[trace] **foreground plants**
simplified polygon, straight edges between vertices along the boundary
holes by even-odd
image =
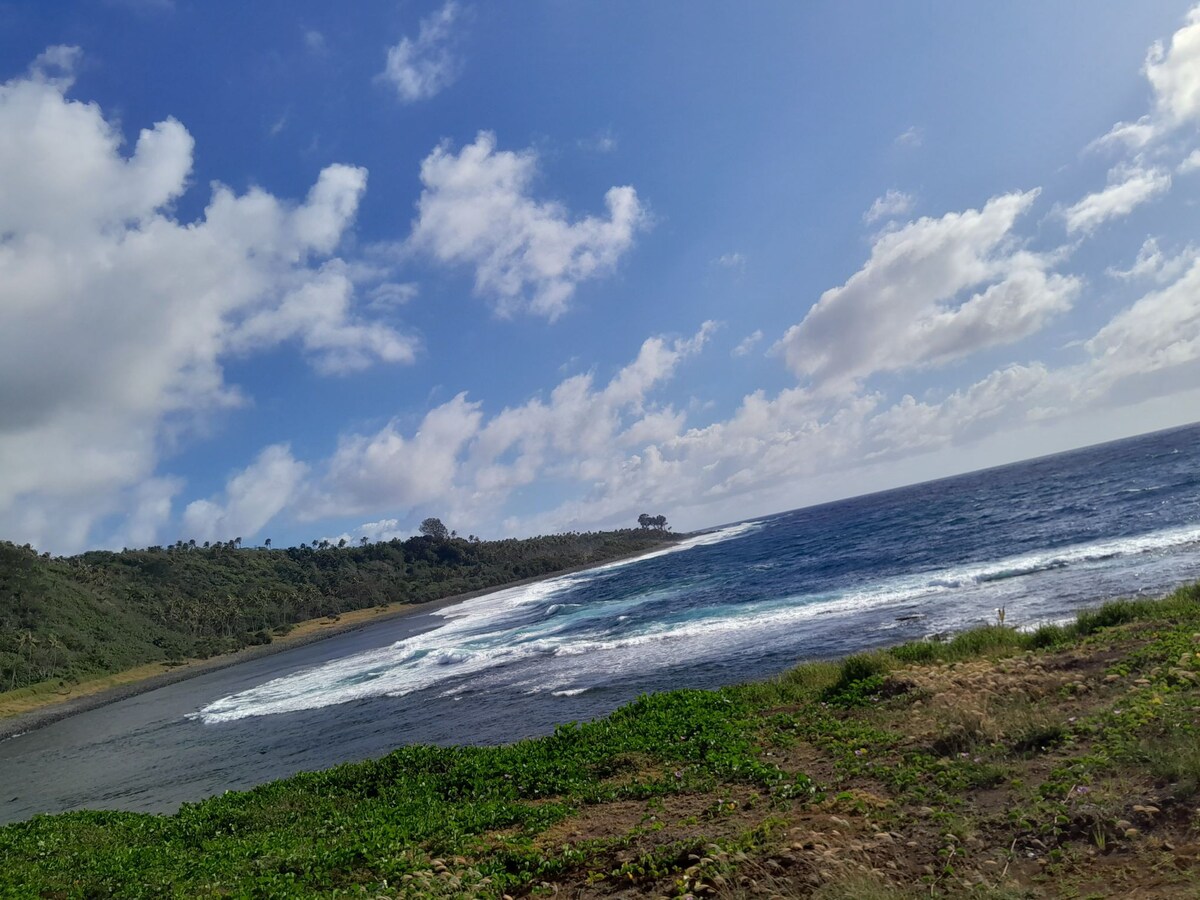
[[[1200,707],[1200,590],[1193,586],[1160,601],[1123,601],[1083,614],[1073,626],[1024,633],[997,624],[942,642],[921,642],[831,663],[806,664],[774,680],[713,691],[679,691],[644,697],[596,723],[563,726],[547,737],[503,747],[404,747],[381,760],[342,766],[185,806],[175,817],[93,812],[44,817],[0,830],[0,894],[13,896],[118,897],[202,896],[572,897],[1031,897],[1186,896],[1200,888],[1198,711]]]

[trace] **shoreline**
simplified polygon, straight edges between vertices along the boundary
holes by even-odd
[[[4,695],[0,693],[0,743],[70,717],[206,674],[360,630],[374,624],[402,618],[423,612],[432,612],[483,596],[639,558],[658,552],[660,547],[559,570],[545,574],[420,603],[392,603],[383,608],[375,606],[339,614],[337,620],[329,616],[297,622],[286,635],[275,637],[270,644],[256,645],[205,659],[195,659],[173,666],[156,662],[68,685],[66,697],[58,692],[28,699],[30,708],[4,714]],[[690,535],[677,535],[679,541]],[[14,698],[8,702],[20,705]]]

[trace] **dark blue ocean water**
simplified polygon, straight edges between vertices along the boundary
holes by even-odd
[[[556,723],[599,716],[643,692],[682,686],[709,686],[770,675],[798,662],[992,622],[1002,606],[1008,623],[1024,627],[1067,618],[1078,608],[1116,596],[1162,593],[1200,575],[1200,425],[726,526],[689,539],[667,552],[493,594],[218,672],[79,716],[0,744],[0,781],[22,787],[0,798],[0,820],[79,806],[162,810],[228,788],[246,786],[296,771],[376,755],[404,742],[500,742],[545,732]]]

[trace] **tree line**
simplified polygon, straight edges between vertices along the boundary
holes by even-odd
[[[0,541],[0,691],[50,680],[71,681],[152,662],[204,657],[270,641],[301,621],[399,601],[418,603],[604,561],[645,550],[674,538],[664,526],[483,541],[473,535],[463,539],[436,519],[426,519],[418,536],[375,543],[320,540],[284,549],[243,547],[241,539],[200,544],[190,540],[162,546],[52,558],[29,547]]]

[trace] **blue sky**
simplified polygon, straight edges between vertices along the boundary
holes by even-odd
[[[1194,202],[1200,178],[1200,12],[1176,0],[1127,4],[1013,2],[986,9],[948,3],[666,4],[544,2],[513,7],[465,3],[203,3],[178,0],[111,0],[99,3],[0,3],[0,536],[60,552],[188,539],[290,542],[410,534],[426,514],[485,537],[632,524],[644,510],[687,530],[1200,419],[1200,284]]]

